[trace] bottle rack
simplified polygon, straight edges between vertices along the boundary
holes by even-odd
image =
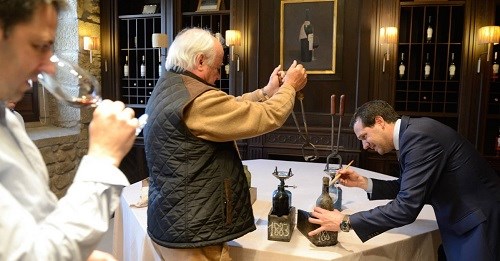
[[[499,132],[500,124],[500,75],[498,76],[499,78],[493,78],[493,72],[492,68],[482,69],[486,72],[489,72],[489,88],[487,94],[486,121],[485,135],[485,139],[483,153],[486,155],[496,156],[496,140]],[[493,50],[491,54],[491,62],[486,64],[491,67],[494,61],[494,53],[497,52],[498,54],[497,63],[500,62],[500,45],[494,45]]]
[[[456,129],[458,124],[458,117],[462,46],[463,36],[464,8],[462,2],[446,4],[425,4],[410,2],[402,2],[400,9],[399,41],[396,68],[395,103],[395,109],[402,114],[418,116],[422,115],[435,117],[450,126]],[[399,74],[399,67],[402,53],[404,53],[405,74],[400,78]],[[455,75],[450,78],[449,67],[451,63],[452,53],[454,54]],[[430,75],[425,78],[425,67],[427,60],[427,54],[429,54]],[[429,23],[429,16],[432,29],[432,37],[428,41],[427,34]]]
[[[224,4],[220,3],[224,10],[214,11],[206,11],[200,12],[196,11],[198,1],[182,1],[181,5],[182,15],[182,28],[198,27],[210,30],[213,34],[220,33],[225,38],[225,31],[231,29],[230,24],[230,18],[231,10],[230,0],[221,0]],[[220,80],[216,81],[215,85],[224,92],[230,93],[230,74],[226,73],[225,67],[229,62],[229,48],[225,45],[223,45],[224,49],[224,53],[223,64],[220,69]]]
[[[121,93],[122,101],[130,107],[135,108],[144,108],[160,75],[158,67],[160,62],[158,56],[159,48],[152,48],[152,33],[161,33],[161,14],[142,14],[140,15],[125,15],[119,16],[120,43],[120,57]],[[142,63],[142,55],[145,59],[146,73],[143,78],[140,74],[140,67]],[[123,68],[127,58],[128,56],[129,75],[125,77]]]

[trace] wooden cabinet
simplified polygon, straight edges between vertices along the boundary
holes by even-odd
[[[464,2],[451,2],[436,4],[421,4],[421,2],[402,2],[400,8],[398,56],[398,62],[396,66],[396,80],[394,98],[394,107],[401,115],[420,116],[426,116],[435,118],[455,129],[458,129],[458,115],[461,85],[460,80],[462,69],[461,65],[464,19]]]
[[[209,30],[218,37],[222,37],[222,41],[225,55],[220,70],[220,79],[214,84],[227,93],[234,94],[234,90],[230,87],[230,69],[231,69],[229,57],[229,47],[225,43],[224,39],[226,30],[231,29],[231,0],[221,0],[221,4],[219,6],[219,10],[211,11],[198,11],[198,1],[175,1],[180,6],[181,14],[180,23],[176,26],[177,32],[184,28],[197,27]]]
[[[123,101],[127,107],[133,108],[137,116],[142,115],[145,111],[145,106],[160,75],[159,61],[165,58],[158,53],[165,55],[166,49],[152,48],[152,33],[166,33],[167,24],[165,24],[166,2],[158,0],[145,0],[141,1],[131,0],[101,0],[101,23],[102,63],[101,68],[103,91],[103,97]],[[125,174],[131,183],[149,177],[145,160],[142,134],[140,134],[131,150],[121,163],[120,168]],[[128,65],[128,73],[126,73],[125,65]],[[146,11],[147,7],[150,7],[150,11]]]
[[[130,107],[135,108],[144,108],[160,75],[161,70],[165,70],[161,68],[161,61],[160,48],[152,48],[152,33],[161,33],[161,14],[158,13],[154,14],[119,15],[118,19],[119,27],[119,56],[118,58],[120,66],[118,71],[120,79],[120,90],[121,100]]]

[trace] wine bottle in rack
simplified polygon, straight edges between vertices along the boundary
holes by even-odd
[[[140,68],[140,75],[141,77],[145,77],[146,75],[145,57],[143,54],[142,58],[142,62]]]
[[[157,51],[159,52],[158,69],[158,77],[161,77],[163,69],[162,67],[161,58],[161,48]]]
[[[304,62],[311,62],[312,60],[313,43],[314,37],[313,31],[314,31],[313,27],[310,21],[309,14],[309,9],[306,9],[305,19],[303,23],[299,33],[301,56],[301,61]]]
[[[401,80],[403,78],[405,74],[405,70],[406,68],[404,62],[404,53],[401,53],[401,60],[398,70],[399,68],[399,76]]]
[[[424,70],[424,79],[428,79],[430,75],[431,69],[430,60],[430,56],[428,52],[426,55],[426,60]]]
[[[455,77],[456,67],[454,63],[454,53],[451,53],[451,62],[449,66],[449,78],[450,80],[454,78]]]
[[[433,35],[433,30],[431,22],[432,18],[433,17],[429,16],[428,21],[428,26],[426,32],[426,39],[428,43],[430,43],[432,39]]]
[[[129,77],[129,71],[128,56],[126,56],[125,61],[125,63],[123,67],[123,73],[124,77]]]
[[[497,57],[498,53],[496,51],[494,54],[494,58],[492,68],[492,77],[493,81],[496,81],[498,79],[499,75],[499,70],[498,55]]]

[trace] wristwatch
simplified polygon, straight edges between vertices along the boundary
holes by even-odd
[[[351,228],[351,225],[349,219],[349,215],[344,215],[343,219],[340,225],[340,227],[341,231],[345,232],[349,232]]]

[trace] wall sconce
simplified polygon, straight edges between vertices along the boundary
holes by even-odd
[[[234,56],[236,55],[237,57],[237,71],[239,71],[239,55],[238,55],[234,53],[234,46],[240,46],[241,44],[241,32],[237,30],[226,30],[225,35],[225,37],[226,45],[230,47],[230,60],[234,62]]]
[[[395,27],[383,27],[381,28],[380,29],[380,44],[382,45],[386,45],[386,52],[384,53],[383,66],[382,71],[385,72],[385,60],[389,61],[390,54],[389,47],[390,44],[397,44],[398,40],[398,29]]]
[[[158,56],[159,60],[158,70],[160,77],[162,74],[163,70],[161,62],[161,48],[167,48],[168,46],[168,38],[167,34],[159,33],[153,33],[152,36],[152,47],[154,48],[158,48],[159,58]]]
[[[500,42],[500,26],[483,26],[485,27],[481,27],[478,31],[478,43],[481,44],[488,44],[487,55],[487,61],[490,61],[490,54],[491,44]]]
[[[83,38],[83,49],[90,52],[90,63],[94,62],[93,61],[93,53],[92,55],[93,50],[97,50],[97,37],[85,36]]]

